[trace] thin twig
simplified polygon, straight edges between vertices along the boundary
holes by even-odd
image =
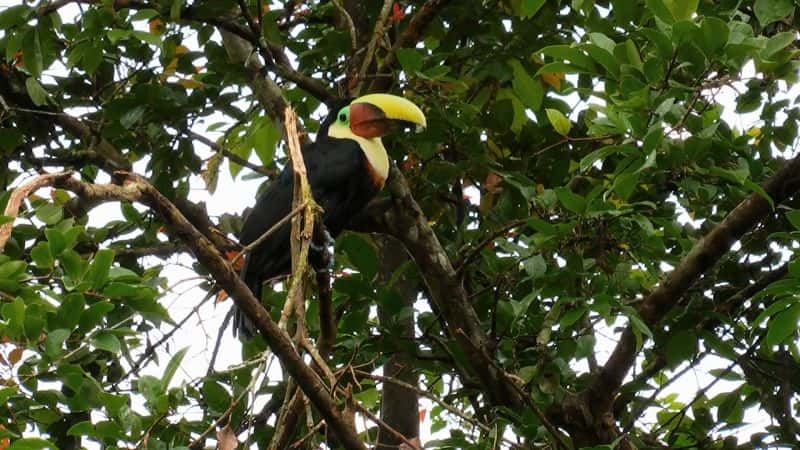
[[[298,214],[305,209],[305,205],[300,205],[268,229],[254,241],[243,247],[241,251],[229,262],[233,265],[244,255],[251,251],[269,237],[281,227]]]
[[[233,153],[225,147],[210,139],[193,131],[188,131],[189,137],[202,143],[217,152],[223,155],[233,162],[239,165],[247,168],[253,171],[269,177],[275,177],[278,173],[276,170],[268,169],[260,165],[254,164],[243,158]]]
[[[168,332],[161,337],[156,343],[151,345],[146,348],[144,353],[140,356],[127,372],[125,376],[121,377],[120,381],[126,379],[132,374],[138,373],[141,366],[155,355],[157,349],[168,340],[180,329],[185,325],[188,320],[198,312],[200,308],[212,298],[214,297],[215,292],[212,288],[207,294],[200,303],[199,303],[180,321]],[[118,385],[119,381],[113,384],[115,388]]]
[[[392,7],[393,0],[384,0],[378,19],[376,20],[372,35],[367,47],[355,85],[357,89],[355,93],[357,96],[363,83],[362,82],[370,65],[371,65],[378,42],[385,32],[385,25]]]
[[[418,442],[414,442],[410,440],[401,433],[371,412],[357,401],[352,401],[352,403],[358,411],[365,415],[372,421],[379,425],[382,428],[403,442],[411,449],[417,450],[421,450],[421,447]],[[352,393],[351,398],[352,400]]]
[[[300,448],[303,444],[308,439],[321,429],[324,424],[324,421],[318,421],[314,426],[310,428],[306,434],[299,439],[292,443],[288,448],[293,449]]]
[[[351,42],[351,53],[355,54],[357,50],[357,34],[353,19],[347,10],[345,9],[340,0],[332,0],[332,2],[337,9],[341,12],[348,24],[348,28],[350,36]]]
[[[242,399],[254,388],[256,381],[261,378],[258,376],[253,376],[249,384],[236,398],[232,400],[228,408],[197,437],[187,446],[191,449],[199,449],[203,444],[204,439],[221,424],[228,419],[230,415]],[[266,360],[262,364],[261,369],[262,371],[266,364]]]

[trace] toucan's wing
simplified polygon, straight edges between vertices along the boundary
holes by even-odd
[[[326,216],[338,216],[338,212],[353,195],[357,187],[352,182],[362,176],[358,173],[363,170],[363,158],[357,143],[349,140],[325,139],[320,142],[306,146],[303,151],[308,177],[315,199],[326,210]],[[247,245],[256,240],[274,225],[291,212],[293,192],[293,170],[291,164],[287,164],[281,174],[263,193],[245,220],[240,236],[240,244]],[[244,280],[257,295],[260,291],[259,284],[265,280],[287,272],[290,268],[289,239],[290,226],[288,223],[278,229],[273,234],[247,255],[243,276]]]
[[[360,184],[369,177],[365,174],[363,154],[354,140],[324,139],[320,142],[302,148],[309,181],[315,200],[325,211],[323,220],[332,234],[336,235],[352,213],[353,206],[362,207],[364,202],[358,203],[365,195],[373,196]],[[291,268],[290,239],[291,222],[287,222],[275,231],[247,255],[240,275],[257,299],[261,297],[262,285],[265,281],[289,272]],[[268,230],[291,212],[294,172],[290,162],[274,182],[268,186],[246,218],[240,236],[240,244],[247,245],[257,240]],[[256,333],[253,325],[237,310],[234,327],[248,338]]]

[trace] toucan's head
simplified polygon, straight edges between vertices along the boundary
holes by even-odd
[[[337,138],[356,138],[371,139],[381,137],[394,129],[410,126],[421,128],[426,127],[426,119],[419,107],[405,98],[388,94],[368,94],[350,101],[345,100],[332,104],[328,118],[323,125],[323,131],[327,131],[327,136]]]
[[[350,101],[343,100],[330,105],[329,115],[321,127],[320,134],[329,139],[344,139],[356,142],[364,154],[367,162],[366,166],[374,185],[379,188],[383,186],[388,176],[390,165],[388,156],[380,137],[394,129],[407,126],[426,127],[426,119],[420,108],[405,98],[387,94],[369,94]]]

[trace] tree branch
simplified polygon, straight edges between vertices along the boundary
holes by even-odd
[[[767,216],[772,210],[771,203],[757,193],[753,193],[740,203],[713,229],[705,236],[699,240],[673,271],[668,274],[655,290],[650,293],[639,306],[638,312],[647,325],[656,325],[678,301],[692,285],[728,251],[733,243]],[[596,400],[602,400],[604,408],[610,408],[612,399],[634,362],[637,354],[637,339],[630,324],[625,330],[607,362],[589,388]],[[762,187],[775,204],[785,201],[800,188],[800,155],[786,162]]]
[[[408,25],[403,31],[387,53],[377,73],[384,72],[392,68],[396,61],[396,53],[398,49],[418,42],[424,29],[428,26],[444,7],[448,4],[450,0],[428,0],[413,16],[410,20]],[[371,91],[377,88],[374,81],[369,91]]]
[[[393,206],[382,218],[384,228],[403,243],[420,268],[432,300],[444,318],[449,332],[457,342],[471,364],[471,368],[477,375],[491,402],[496,405],[521,406],[523,402],[502,371],[498,371],[493,365],[484,363],[492,359],[488,350],[489,341],[482,327],[479,319],[469,300],[465,289],[449,258],[429,224],[423,212],[413,197],[405,177],[396,167],[392,167],[389,179],[386,187],[392,196]]]
[[[80,196],[105,200],[122,200],[142,203],[153,209],[162,219],[170,236],[184,242],[200,262],[254,324],[288,372],[297,383],[345,447],[349,449],[365,449],[355,430],[345,421],[334,400],[311,368],[307,366],[294,348],[288,335],[271,320],[268,313],[212,243],[195,228],[171,202],[142,177],[128,172],[119,172],[118,177],[124,180],[123,185],[85,183],[72,178],[59,178],[54,184],[61,188],[69,190]]]
[[[366,74],[369,67],[372,63],[374,55],[378,42],[385,32],[385,25],[393,4],[393,0],[384,0],[383,4],[378,17],[375,23],[371,38],[367,46],[365,55],[362,61],[361,67],[354,82],[356,89],[355,95],[358,95],[363,83]]]
[[[13,219],[8,222],[0,226],[0,253],[4,248],[11,234],[14,220],[17,216],[23,200],[40,188],[47,186],[52,186],[56,180],[63,178],[67,178],[72,176],[72,172],[59,173],[39,175],[13,190],[5,208],[3,215]]]

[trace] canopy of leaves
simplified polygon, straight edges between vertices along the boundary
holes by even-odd
[[[378,91],[403,95],[423,107],[430,125],[424,133],[384,139],[397,168],[369,217],[338,238],[329,298],[323,277],[309,292],[305,321],[292,320],[291,329],[304,329],[337,379],[320,374],[345,417],[356,417],[358,437],[366,443],[416,445],[420,424],[427,448],[667,448],[730,449],[797,443],[800,438],[800,354],[798,347],[800,271],[795,260],[799,234],[797,140],[798,2],[791,0],[571,0],[428,1],[70,0],[22,2],[0,9],[0,207],[12,203],[12,191],[34,175],[70,170],[84,183],[121,183],[119,169],[143,175],[222,251],[232,250],[242,219],[233,213],[210,219],[203,205],[189,201],[190,189],[205,189],[220,203],[237,188],[219,181],[221,172],[241,183],[267,184],[287,162],[281,138],[283,106],[292,104],[312,138],[324,100]],[[313,408],[290,408],[294,385],[278,370],[261,377],[271,354],[261,337],[242,346],[242,365],[195,369],[183,361],[188,349],[166,353],[165,346],[187,321],[166,310],[172,294],[165,268],[194,244],[163,233],[170,220],[157,210],[119,201],[123,220],[88,219],[87,212],[114,197],[88,197],[60,185],[31,193],[18,212],[7,210],[0,223],[13,228],[0,257],[0,449],[79,448],[202,448],[216,438],[223,449],[240,442],[261,448],[340,446]],[[276,322],[287,294],[279,287],[262,299]],[[211,296],[218,290],[207,266],[194,265]],[[318,338],[330,324],[335,334],[329,347]]]

